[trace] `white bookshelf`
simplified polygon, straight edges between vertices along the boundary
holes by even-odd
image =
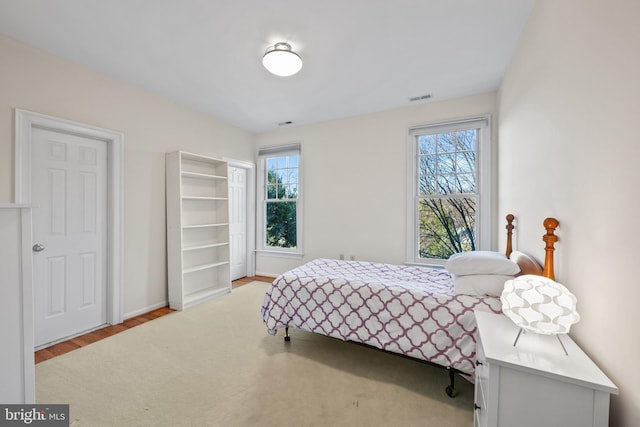
[[[166,154],[167,253],[169,306],[174,309],[182,310],[211,298],[230,292],[231,288],[230,274],[229,219],[227,165],[225,161],[200,155],[179,151]]]

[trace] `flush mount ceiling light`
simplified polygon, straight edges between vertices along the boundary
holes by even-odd
[[[283,77],[294,75],[302,68],[302,60],[300,56],[294,52],[289,44],[284,42],[280,42],[267,49],[262,60],[264,67],[273,74]]]

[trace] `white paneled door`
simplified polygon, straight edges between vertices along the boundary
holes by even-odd
[[[32,128],[32,199],[35,206],[33,210],[35,344],[36,348],[105,325],[107,319],[107,142],[38,128]]]
[[[247,170],[239,167],[229,167],[228,176],[230,211],[230,241],[231,281],[247,276]]]

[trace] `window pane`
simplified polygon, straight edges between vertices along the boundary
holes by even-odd
[[[293,199],[297,198],[297,185],[295,184],[291,184],[286,186],[285,191],[285,198],[289,199]]]
[[[266,246],[284,248],[297,248],[296,210],[296,202],[267,202],[266,209]]]
[[[434,198],[420,199],[418,203],[419,251],[419,258],[427,258],[446,259],[451,255],[458,252],[476,250],[476,197],[455,198]]]
[[[298,195],[298,166],[299,160],[297,155],[292,156],[286,156],[267,158],[267,200],[284,199],[295,199]]]
[[[476,169],[476,152],[462,151],[456,158],[456,168],[457,172],[462,173],[475,173]]]
[[[278,169],[276,175],[277,175],[276,179],[277,179],[278,184],[286,184],[287,180],[287,170],[285,169]]]
[[[419,258],[429,258],[446,259],[453,253],[475,249],[475,229],[477,196],[463,198],[454,196],[460,194],[477,194],[477,130],[447,132],[435,135],[425,135],[418,138],[419,147],[418,166],[418,184],[419,196],[427,196],[420,199],[418,203],[419,233]]]
[[[455,171],[456,156],[455,153],[448,153],[450,154],[438,155],[436,158],[437,166],[437,170],[438,174],[445,174],[454,173]]]
[[[423,135],[418,137],[419,155],[434,154],[436,153],[436,135]]]
[[[267,199],[276,199],[277,189],[277,184],[273,184],[271,183],[267,185]]]
[[[475,194],[477,193],[477,129],[421,136],[418,137],[419,148],[418,163],[418,187],[419,195]]]
[[[294,184],[298,182],[298,173],[297,169],[291,168],[287,170],[287,173],[286,180],[288,184]]]
[[[457,177],[458,180],[457,183],[458,192],[464,194],[472,194],[477,192],[476,179],[475,175],[471,174],[458,174]]]
[[[457,193],[456,175],[452,174],[445,175],[438,175],[437,180],[438,187],[437,192],[444,195]]]
[[[457,141],[455,133],[446,133],[438,135],[438,142],[437,146],[438,152],[443,153],[448,153],[455,152],[457,145]]]

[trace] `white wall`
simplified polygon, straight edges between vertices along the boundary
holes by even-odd
[[[640,254],[640,234],[636,217],[640,209],[640,146],[638,124],[640,113],[640,2],[629,0],[539,0],[536,5],[499,92],[500,117],[499,134],[500,165],[499,174],[499,213],[513,211],[518,217],[517,247],[541,255],[540,224],[547,215],[559,218],[556,278],[576,294],[582,319],[570,333],[620,388],[620,396],[612,399],[612,426],[636,426],[640,416],[640,371],[638,360],[640,349],[637,326],[640,322],[640,289],[635,268]]]
[[[311,125],[287,128],[257,136],[257,146],[278,145],[296,141],[301,143],[303,156],[304,226],[304,260],[296,260],[259,255],[256,261],[257,273],[274,276],[305,262],[319,257],[336,258],[343,253],[347,259],[352,255],[361,260],[397,263],[405,262],[406,210],[407,136],[410,125],[436,122],[489,113],[496,116],[496,99],[495,92],[461,99],[435,102],[383,112]]]
[[[164,153],[179,149],[216,157],[226,156],[247,161],[254,161],[253,135],[201,113],[189,109],[160,97],[53,56],[0,35],[0,175],[0,202],[12,202],[14,183],[14,156],[13,109],[18,108],[124,132],[125,138],[124,170],[125,201],[124,228],[125,232],[124,315],[143,311],[167,301],[166,278]]]

